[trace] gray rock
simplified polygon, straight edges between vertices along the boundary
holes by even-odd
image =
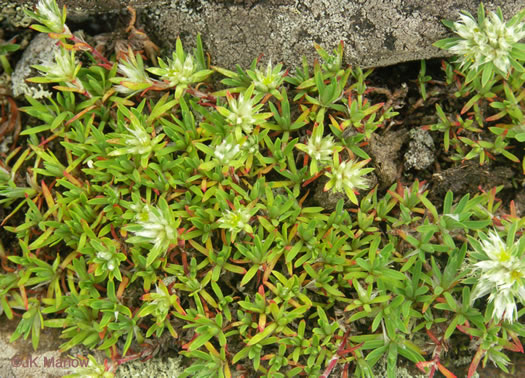
[[[439,0],[431,2],[424,0],[152,0],[66,0],[69,16],[76,17],[110,11],[123,12],[128,5],[135,7],[141,15],[146,30],[153,39],[168,49],[173,49],[177,36],[181,35],[186,46],[194,45],[196,33],[201,33],[206,47],[216,65],[232,69],[237,62],[244,67],[262,53],[275,62],[283,62],[288,68],[300,64],[299,56],[306,55],[311,61],[317,56],[313,48],[314,42],[330,49],[335,48],[341,40],[345,42],[345,55],[348,62],[365,67],[390,65],[405,61],[445,56],[445,52],[433,47],[432,43],[451,34],[441,23],[442,19],[456,20],[460,10],[467,10],[474,14],[479,3],[468,0]],[[486,0],[485,4],[486,10],[493,10],[500,5],[505,16],[509,18],[525,6],[522,0]],[[0,0],[0,8],[14,2],[25,3],[21,0]]]
[[[404,165],[406,170],[410,169],[423,170],[430,166],[435,161],[435,147],[434,142],[429,132],[421,128],[410,129],[410,140],[408,150],[404,156]]]
[[[237,63],[244,67],[262,53],[274,61],[283,61],[288,68],[300,63],[298,57],[304,55],[312,59],[317,56],[312,45],[316,43],[332,50],[341,40],[345,42],[345,55],[348,63],[364,66],[383,66],[405,61],[443,56],[444,52],[431,46],[433,42],[448,35],[448,31],[441,23],[442,18],[457,19],[459,9],[467,9],[475,13],[477,5],[468,0],[444,0],[432,2],[420,0],[288,0],[248,1],[226,2],[222,1],[200,2],[198,6],[191,6],[195,1],[170,1],[173,11],[161,12],[160,16],[146,11],[148,29],[158,39],[173,44],[178,34],[187,35],[191,41],[197,33],[201,33],[215,63],[221,66],[232,67]],[[502,5],[505,15],[512,15],[523,6],[523,0],[487,1],[487,9],[493,9],[495,4]]]

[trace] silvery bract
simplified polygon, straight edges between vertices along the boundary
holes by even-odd
[[[231,234],[231,241],[234,242],[236,238],[237,234],[243,231],[247,233],[253,234],[254,231],[249,223],[252,217],[258,210],[257,206],[254,208],[249,205],[246,207],[240,204],[236,198],[235,203],[235,208],[233,211],[229,210],[226,210],[222,217],[218,219],[219,227],[228,230]]]
[[[185,53],[180,38],[177,38],[176,45],[176,49],[172,55],[172,59],[167,58],[167,64],[163,59],[158,58],[159,67],[151,67],[146,70],[158,76],[165,82],[168,87],[176,87],[175,97],[180,98],[188,86],[194,83],[202,82],[214,72],[205,68],[205,62],[203,62],[204,56],[202,52],[202,44],[199,37],[197,37],[197,47],[196,54],[201,56],[201,60],[195,58],[193,55]]]
[[[123,116],[127,117],[129,121],[122,120],[118,126],[126,130],[123,132],[114,134],[119,138],[111,139],[111,142],[119,144],[123,146],[112,151],[107,155],[112,156],[117,156],[134,154],[141,155],[141,166],[145,168],[148,164],[149,157],[152,152],[162,147],[164,136],[164,134],[159,134],[154,137],[146,130],[146,121],[142,115],[140,114],[138,109],[132,109],[131,111],[123,107],[119,107],[119,111],[122,112]]]
[[[356,162],[351,160],[342,162],[333,172],[333,178],[335,179],[334,188],[335,191],[342,191],[346,187],[358,189],[364,189],[368,187],[367,181],[361,174],[359,169],[356,164]]]
[[[55,0],[40,0],[36,6],[36,13],[29,11],[25,11],[28,15],[45,26],[47,29],[43,29],[39,27],[34,27],[35,29],[43,32],[62,33],[69,33],[69,29],[65,24],[65,6],[62,11],[58,6]]]
[[[270,59],[265,72],[258,70],[251,72],[249,72],[249,76],[253,79],[255,85],[255,89],[259,91],[264,93],[268,93],[273,90],[278,88],[284,81],[285,71],[281,71],[282,65],[280,64],[274,68]]]
[[[521,21],[525,16],[525,10],[517,14],[506,23],[499,8],[497,12],[490,12],[486,17],[484,7],[480,4],[478,12],[478,21],[468,12],[461,13],[459,21],[453,23],[443,22],[456,33],[458,37],[444,39],[437,42],[433,45],[446,49],[458,56],[458,61],[463,72],[470,70],[475,73],[483,72],[484,82],[484,86],[495,71],[504,76],[511,72],[512,66],[522,72],[522,66],[520,62],[525,61],[525,44],[519,42],[525,38],[525,23]]]
[[[127,230],[132,232],[136,235],[127,239],[129,243],[150,243],[154,246],[148,250],[146,265],[149,266],[163,256],[171,245],[175,245],[178,241],[178,228],[180,224],[180,218],[175,217],[165,198],[161,197],[155,206],[138,202],[129,207],[135,214],[135,224],[127,226]]]
[[[488,300],[494,304],[493,317],[498,320],[505,320],[509,322],[514,322],[517,318],[517,310],[516,299],[524,303],[525,299],[525,261],[518,254],[519,248],[517,242],[508,247],[496,232],[491,232],[487,235],[480,233],[481,243],[471,243],[478,252],[487,258],[473,264],[473,274],[479,278],[472,294],[472,301],[485,295],[490,294]]]
[[[171,225],[169,219],[165,218],[160,209],[152,206],[146,205],[141,213],[137,215],[136,220],[137,224],[141,226],[141,230],[135,231],[135,235],[149,240],[157,249],[168,244],[172,241],[176,241],[177,232],[176,228]]]
[[[240,147],[239,144],[230,141],[231,137],[222,141],[222,143],[215,147],[214,153],[214,157],[219,161],[219,163],[226,166],[229,165],[232,160],[234,160],[240,151]]]
[[[251,228],[248,223],[251,217],[249,209],[243,208],[239,208],[233,211],[228,210],[217,222],[221,225],[218,227],[230,229],[231,231],[235,231],[239,232],[244,230],[251,233]]]
[[[335,192],[344,192],[353,203],[357,204],[357,198],[354,192],[359,189],[366,189],[369,185],[368,180],[364,176],[373,170],[373,168],[361,168],[369,162],[369,160],[361,161],[350,160],[341,162],[339,162],[339,157],[336,153],[333,158],[333,165],[330,172],[325,173],[330,179],[326,184],[324,188],[325,191],[331,189]]]
[[[333,153],[333,149],[335,145],[334,141],[332,136],[323,137],[320,135],[313,135],[309,140],[304,151],[314,159],[320,162],[326,163],[330,161]]]
[[[148,68],[149,71],[159,75],[164,80],[168,81],[170,86],[175,86],[181,84],[188,84],[192,83],[192,76],[196,69],[193,59],[191,55],[187,55],[185,59],[181,60],[177,55],[173,54],[173,59],[168,59],[168,65],[160,58],[159,59],[160,68]]]
[[[454,46],[450,48],[450,51],[459,56],[462,65],[469,65],[471,61],[472,68],[476,70],[484,64],[491,62],[504,74],[508,73],[511,65],[510,60],[510,53],[514,44],[518,42],[525,37],[525,29],[522,23],[508,27],[505,23],[496,13],[492,12],[485,19],[483,24],[479,25],[471,15],[464,14],[460,16],[460,21],[453,23],[456,29],[456,33],[463,39]]]
[[[122,77],[116,77],[111,79],[112,82],[119,83],[113,88],[118,92],[125,94],[132,94],[138,91],[144,90],[151,86],[153,82],[145,70],[142,58],[141,58],[140,54],[135,55],[130,48],[128,52],[127,60],[122,60],[118,65],[118,72]]]
[[[254,116],[256,115],[255,103],[253,99],[242,93],[240,93],[237,99],[232,98],[228,98],[230,112],[226,119],[233,125],[241,127],[244,132],[249,133],[253,130],[253,127],[257,120]]]
[[[55,52],[55,59],[54,63],[47,66],[35,66],[42,71],[46,73],[46,78],[57,82],[62,81],[66,82],[73,81],[75,78],[79,68],[75,58],[75,52],[73,51],[69,52],[62,48]]]

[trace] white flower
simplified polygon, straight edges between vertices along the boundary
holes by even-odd
[[[326,184],[324,188],[325,191],[331,189],[335,192],[344,192],[351,201],[355,204],[357,204],[357,198],[354,192],[358,189],[366,189],[369,185],[368,181],[364,176],[373,170],[373,168],[361,168],[369,162],[368,160],[358,162],[353,160],[346,161],[339,163],[339,157],[336,153],[333,158],[333,164],[331,168],[331,172],[326,172],[326,174],[330,179]]]
[[[114,277],[121,282],[122,278],[119,268],[121,262],[126,260],[126,256],[118,251],[118,243],[106,238],[99,239],[101,240],[93,239],[89,242],[96,252],[95,257],[92,261],[97,265],[95,272],[96,277],[109,273],[110,279]]]
[[[96,254],[97,258],[102,260],[106,261],[106,266],[108,270],[112,271],[114,270],[116,266],[115,262],[113,258],[113,254],[107,251],[101,251]]]
[[[265,73],[257,69],[250,76],[254,78],[255,88],[259,91],[266,93],[278,88],[284,80],[285,71],[280,71],[282,65],[280,64],[273,69],[271,59],[268,63]]]
[[[159,209],[151,206],[145,206],[145,215],[144,213],[137,219],[137,223],[141,225],[143,229],[136,232],[136,236],[141,236],[147,239],[152,239],[156,245],[159,241],[166,240],[175,239],[176,230],[170,226],[168,220],[163,217]]]
[[[62,77],[70,79],[74,79],[75,77],[77,66],[73,50],[70,55],[65,49],[59,49],[55,54],[55,65],[51,66],[48,72],[48,74],[58,77]]]
[[[240,151],[239,145],[231,142],[227,140],[223,140],[221,144],[215,147],[214,156],[220,163],[224,165],[228,165],[232,160],[234,160],[237,155]]]
[[[119,138],[110,140],[113,143],[117,143],[125,147],[118,148],[110,152],[108,156],[117,156],[129,154],[136,154],[141,155],[144,160],[143,165],[147,165],[147,160],[149,156],[154,150],[160,146],[164,138],[164,134],[160,134],[153,138],[151,136],[146,130],[144,125],[145,121],[140,115],[132,112],[128,112],[129,124],[123,124],[123,122],[119,125],[124,127],[127,133],[123,133],[117,134]]]
[[[259,147],[257,138],[252,135],[251,134],[241,148],[249,154],[254,154],[259,151]]]
[[[40,0],[37,5],[38,14],[47,19],[50,23],[58,25],[62,22],[60,15],[56,13],[55,5],[53,0]],[[62,30],[58,30],[54,32],[59,32]]]
[[[366,189],[368,186],[368,182],[361,172],[358,166],[356,161],[351,160],[349,161],[344,161],[332,172],[332,176],[335,180],[333,188],[337,192],[342,192],[345,188],[356,189]]]
[[[42,65],[34,65],[33,67],[44,73],[45,82],[64,82],[69,86],[81,86],[80,82],[75,82],[75,79],[80,67],[75,58],[75,51],[70,52],[63,48],[59,48],[55,53],[53,62],[42,62]],[[32,79],[28,80],[32,82]]]
[[[165,285],[161,284],[160,288],[157,284],[155,293],[151,293],[151,298],[155,299],[151,303],[155,305],[155,309],[153,314],[161,323],[165,318],[170,310],[171,304],[171,297]]]
[[[57,4],[55,0],[40,0],[36,6],[37,14],[37,21],[42,23],[54,33],[69,33],[69,30],[63,21],[63,17],[62,13]]]
[[[151,141],[151,136],[146,132],[144,128],[136,124],[131,123],[129,126],[125,126],[126,130],[131,134],[124,137],[125,141],[124,144],[128,146],[127,150],[129,153],[144,154],[151,152],[153,148]]]
[[[255,84],[253,83],[242,93],[238,94],[237,98],[235,98],[227,91],[226,95],[229,107],[217,106],[216,109],[234,129],[234,134],[236,141],[240,143],[243,138],[243,133],[250,134],[255,126],[264,122],[264,120],[272,116],[272,113],[258,113],[264,105],[263,103],[259,103],[261,94],[256,95],[252,98],[255,88]]]
[[[521,302],[525,301],[525,259],[518,257],[516,253],[518,249],[517,243],[508,248],[496,232],[490,232],[487,238],[480,233],[481,243],[478,252],[485,254],[489,258],[472,264],[474,267],[473,272],[479,279],[472,294],[472,301],[485,295],[490,293],[489,302],[494,302],[494,309],[493,316],[498,320],[503,319],[507,321],[512,322],[517,319],[517,310],[515,298],[518,298]]]
[[[314,159],[320,162],[324,163],[328,163],[331,159],[333,153],[334,141],[332,136],[328,136],[323,138],[321,135],[313,135],[309,139],[308,143],[304,151]]]
[[[239,94],[239,95],[237,100],[232,98],[228,99],[230,108],[230,112],[226,119],[233,125],[240,127],[247,133],[249,133],[253,130],[253,126],[258,120],[254,117],[256,113],[254,106],[254,100],[249,97],[245,97],[243,93]]]
[[[164,255],[170,246],[176,244],[178,240],[178,228],[182,219],[175,217],[173,212],[164,197],[160,197],[156,206],[146,204],[142,205],[136,194],[132,194],[132,198],[136,205],[130,205],[130,210],[137,212],[135,215],[135,224],[127,225],[127,229],[135,234],[126,240],[131,243],[149,243],[153,244],[147,255],[146,266],[150,265],[160,257]]]
[[[173,56],[173,60],[169,59],[167,66],[159,57],[159,63],[162,68],[150,68],[149,71],[160,75],[162,79],[167,80],[170,86],[175,86],[181,84],[191,84],[193,80],[192,76],[196,70],[192,55],[186,55],[185,60],[181,60],[174,52]]]
[[[124,94],[131,94],[138,91],[148,89],[153,83],[146,71],[145,72],[143,61],[140,54],[134,55],[130,47],[128,54],[128,58],[120,63],[118,65],[117,71],[122,77],[111,78],[111,81],[120,84],[115,86],[115,90]]]
[[[219,219],[218,218],[219,227],[229,230],[231,233],[231,242],[235,241],[236,236],[239,232],[243,231],[249,233],[253,233],[253,230],[249,223],[250,220],[253,215],[254,209],[250,209],[237,204],[235,210],[231,211],[227,210],[225,214]]]
[[[168,58],[167,63],[160,58],[158,60],[159,67],[150,67],[146,70],[158,76],[165,82],[164,86],[171,87],[176,87],[175,94],[175,98],[180,98],[186,88],[193,83],[202,82],[214,72],[203,67],[204,61],[195,58],[190,54],[185,54],[180,38],[177,38],[176,44],[176,48],[172,55],[172,59]],[[197,42],[198,46],[201,44],[199,36]],[[199,51],[200,47],[198,47],[197,52]]]
[[[136,236],[142,237],[150,240],[156,247],[172,240],[176,240],[176,228],[171,226],[169,220],[164,217],[160,209],[145,204],[143,211],[135,217],[137,222],[143,229],[135,232]]]
[[[308,140],[307,144],[297,143],[295,147],[311,156],[310,171],[311,176],[315,175],[319,172],[319,168],[323,168],[325,165],[330,163],[332,155],[337,151],[338,152],[343,148],[335,144],[332,136],[330,135],[323,137],[324,131],[324,127],[322,123],[314,126],[312,133]],[[342,167],[337,166],[331,171],[340,170],[344,170],[345,163]]]
[[[228,210],[224,216],[217,221],[225,228],[234,228],[239,230],[239,231],[243,229],[248,223],[251,217],[249,210],[244,208],[239,208],[233,212]]]
[[[503,21],[498,14],[491,12],[484,20],[482,24],[478,23],[471,14],[462,14],[459,21],[454,23],[454,27],[455,31],[462,39],[449,49],[450,51],[459,56],[460,66],[471,67],[475,70],[488,63],[493,63],[496,68],[504,74],[506,74],[510,71],[511,65],[510,57],[513,46],[525,37],[525,24],[517,22],[512,25]]]

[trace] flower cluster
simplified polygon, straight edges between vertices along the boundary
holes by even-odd
[[[26,14],[42,24],[44,25],[35,25],[32,27],[36,30],[47,33],[59,33],[68,34],[70,33],[69,28],[65,25],[66,15],[65,5],[62,11],[59,8],[55,0],[40,0],[36,6],[36,12],[33,12],[24,10]]]
[[[275,90],[280,87],[284,80],[285,76],[285,71],[281,71],[282,64],[278,64],[274,68],[271,61],[269,61],[266,69],[264,72],[258,69],[251,71],[247,72],[248,76],[252,79],[255,85],[255,89],[260,92],[264,93],[268,93],[277,94],[279,98],[279,92]]]
[[[257,104],[259,97],[257,96],[252,97],[255,87],[253,83],[251,86],[242,93],[239,94],[236,100],[229,92],[227,96],[229,108],[221,107],[217,107],[217,111],[226,118],[226,119],[235,129],[235,136],[238,142],[241,140],[243,131],[247,134],[251,133],[255,125],[257,125],[273,114],[271,113],[258,113],[263,106],[263,104]]]
[[[80,345],[104,351],[113,362],[77,373],[108,375],[125,361],[152,355],[151,345],[160,340],[175,343],[186,369],[179,377],[232,376],[231,370],[242,370],[247,376],[328,376],[351,371],[356,376],[396,376],[402,374],[398,367],[413,364],[431,377],[437,371],[454,376],[444,365],[444,343],[452,343],[455,349],[476,348],[468,373],[472,376],[481,360],[491,360],[506,372],[509,360],[502,349],[520,351],[525,333],[525,218],[504,199],[517,198],[519,185],[507,188],[500,202],[498,189],[469,192],[459,198],[449,190],[441,203],[442,188],[428,187],[417,178],[431,177],[438,167],[430,166],[421,174],[404,175],[402,183],[378,177],[378,187],[369,191],[371,165],[366,146],[385,133],[373,135],[386,121],[397,115],[387,103],[379,103],[367,78],[371,72],[343,64],[343,43],[332,56],[319,46],[315,46],[324,64],[314,63],[313,72],[304,57],[303,64],[290,78],[281,72],[280,65],[257,70],[257,59],[246,72],[238,65],[236,72],[213,67],[218,77],[210,85],[195,85],[200,71],[204,78],[208,64],[199,37],[191,56],[184,53],[179,40],[175,54],[149,70],[135,50],[110,62],[78,37],[48,32],[63,50],[56,56],[64,61],[45,67],[50,73],[41,84],[56,78],[50,100],[38,101],[28,96],[23,111],[28,122],[19,123],[14,98],[1,105],[7,127],[0,149],[6,149],[0,162],[0,213],[6,215],[0,230],[0,317],[18,320],[10,341],[31,336],[33,349],[47,327],[60,329],[63,352]],[[511,73],[503,78],[493,61],[479,65],[480,72],[463,72],[458,66],[444,62],[445,81],[432,80],[423,63],[418,79],[422,100],[413,98],[425,110],[436,104],[440,125],[428,125],[424,130],[444,132],[445,148],[438,155],[453,170],[449,150],[455,150],[458,162],[471,158],[473,153],[496,159],[500,167],[499,154],[522,164],[522,153],[511,154],[509,149],[525,141],[525,74],[513,65],[519,63],[520,44],[511,48]],[[1,240],[18,240],[18,244],[4,254]],[[518,165],[512,167],[517,183],[524,181]],[[323,196],[319,189],[332,190],[342,195]],[[77,76],[75,56],[84,63]],[[525,11],[506,26],[514,27]],[[478,24],[496,23],[489,16]],[[415,82],[405,88],[415,95]],[[8,134],[21,134],[3,143]],[[42,2],[57,9],[54,0]]]
[[[128,132],[116,134],[118,138],[109,140],[110,142],[117,143],[125,147],[118,148],[110,152],[108,156],[116,156],[132,154],[141,155],[141,166],[146,167],[148,163],[148,158],[151,153],[162,146],[161,142],[164,140],[164,134],[160,134],[153,138],[147,131],[144,125],[145,121],[141,114],[134,112],[135,109],[129,110],[123,107],[119,107],[119,110],[130,120],[127,124],[123,121],[119,124]]]
[[[237,234],[242,231],[249,233],[253,233],[253,230],[249,223],[251,218],[257,210],[252,208],[244,207],[238,203],[234,211],[227,210],[224,214],[218,221],[220,229],[221,227],[230,231],[232,236],[232,242],[234,241]]]
[[[66,50],[61,48],[55,52],[55,59],[53,63],[46,65],[35,65],[33,67],[44,73],[45,77],[35,77],[28,80],[32,82],[43,83],[64,82],[71,87],[82,86],[75,81],[76,77],[81,67],[81,66],[76,60],[74,51],[69,52]]]
[[[254,101],[253,99],[241,93],[236,100],[232,96],[228,97],[228,102],[230,107],[230,111],[227,117],[227,119],[232,125],[237,126],[247,133],[250,133],[253,129],[253,125],[255,124],[256,120],[254,116],[256,113]]]
[[[463,12],[459,21],[447,24],[459,37],[447,39],[437,42],[436,46],[447,49],[459,57],[458,61],[465,72],[469,70],[477,71],[482,70],[492,73],[493,68],[504,76],[508,74],[512,67],[520,67],[519,61],[525,61],[525,45],[517,43],[525,37],[525,23],[521,21],[525,16],[525,12],[520,13],[505,23],[500,9],[485,16],[485,12],[482,4],[480,4],[477,21],[469,12]]]
[[[171,296],[167,288],[164,284],[156,285],[156,288],[154,292],[150,293],[150,299],[152,299],[152,304],[155,304],[155,309],[152,315],[156,317],[156,318],[159,323],[163,321],[167,315],[171,307]]]
[[[512,239],[505,244],[499,235],[494,231],[486,235],[480,231],[479,235],[481,243],[474,239],[470,240],[475,252],[472,257],[474,261],[472,274],[479,278],[472,294],[471,302],[490,293],[489,302],[494,304],[493,317],[498,320],[515,321],[517,317],[516,299],[525,303],[525,262],[523,252],[525,252],[525,241],[520,241],[512,244]]]
[[[361,168],[369,162],[368,160],[358,162],[353,160],[339,162],[339,157],[336,153],[333,158],[333,166],[331,172],[327,172],[326,175],[330,178],[324,188],[325,191],[331,189],[336,192],[345,192],[348,197],[353,203],[358,204],[354,191],[358,189],[366,189],[368,186],[368,181],[364,176],[373,170],[373,168]]]
[[[332,136],[328,136],[323,138],[319,136],[315,136],[310,138],[306,147],[306,152],[314,159],[319,162],[326,163],[330,161],[333,153],[334,141]]]
[[[181,84],[188,84],[192,82],[192,76],[196,69],[193,59],[191,55],[187,55],[184,60],[181,59],[173,52],[173,59],[169,59],[167,64],[160,58],[158,58],[159,66],[161,67],[156,67],[148,68],[149,71],[158,75],[164,80],[168,81],[170,86],[175,86]]]
[[[146,205],[141,213],[138,214],[136,220],[142,229],[135,232],[136,235],[147,239],[157,247],[167,243],[168,242],[176,240],[176,230],[164,216],[158,208]]]
[[[214,156],[218,161],[221,165],[227,166],[234,160],[240,151],[239,144],[233,142],[227,139],[231,138],[229,138],[222,141],[222,143],[215,147]]]
[[[259,151],[259,142],[257,137],[253,135],[250,135],[246,140],[242,146],[243,150],[247,153],[250,154],[254,154]]]
[[[172,55],[172,59],[167,58],[167,63],[160,58],[158,58],[159,67],[153,67],[146,69],[150,72],[161,77],[160,78],[167,82],[168,87],[177,87],[175,97],[178,98],[182,95],[184,89],[188,87],[191,84],[203,81],[214,72],[211,70],[205,69],[199,61],[195,61],[193,56],[184,52],[181,40],[178,37],[176,44],[176,49]],[[196,44],[200,45],[200,38]]]
[[[134,54],[130,47],[127,60],[122,60],[122,62],[118,64],[118,73],[122,76],[113,78],[110,81],[119,84],[114,87],[116,91],[124,94],[129,95],[142,91],[152,86],[153,82],[145,70],[142,58],[139,54]]]
[[[323,137],[324,129],[323,124],[315,126],[307,144],[297,144],[296,147],[307,154],[312,158],[312,162],[310,165],[310,173],[313,175],[318,172],[318,163],[324,165],[330,163],[334,151],[342,149],[337,147],[332,136]]]
[[[107,238],[103,238],[102,240],[91,240],[90,244],[96,252],[96,254],[93,260],[97,267],[94,274],[97,276],[108,274],[111,280],[115,276],[120,282],[122,278],[119,267],[121,262],[126,260],[126,256],[122,253],[119,253],[117,249],[117,243]]]
[[[135,220],[136,224],[128,226],[127,230],[132,232],[136,235],[126,240],[131,243],[149,243],[153,244],[153,248],[149,252],[146,265],[150,265],[158,257],[165,253],[170,245],[177,243],[178,239],[177,228],[180,224],[180,218],[175,219],[173,214],[165,199],[161,198],[158,202],[158,206],[144,205],[138,204],[132,206],[132,210],[136,212]]]

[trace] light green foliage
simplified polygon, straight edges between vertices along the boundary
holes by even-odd
[[[263,106],[260,102],[259,104],[260,96],[251,97],[254,91],[255,85],[253,84],[235,98],[229,93],[227,93],[228,107],[217,107],[217,111],[223,116],[224,116],[227,123],[234,127],[234,134],[237,140],[240,141],[244,132],[247,135],[251,134],[254,127],[263,124],[264,120],[268,118],[273,114],[269,113],[259,113]]]
[[[20,47],[20,45],[13,43],[2,43],[0,46],[0,63],[4,72],[9,75],[13,72],[13,70],[7,58],[7,55],[12,52],[17,51]]]
[[[445,362],[445,348],[470,337],[475,347],[469,375],[473,375],[479,363],[490,359],[504,371],[509,360],[503,349],[522,351],[524,278],[524,219],[498,197],[503,187],[459,197],[448,192],[442,200],[433,200],[425,184],[416,180],[407,185],[399,181],[385,191],[371,185],[375,166],[382,164],[368,157],[366,146],[397,113],[376,101],[366,81],[371,72],[345,66],[341,44],[331,53],[316,45],[321,60],[312,68],[305,64],[292,76],[270,63],[261,70],[256,59],[248,70],[231,71],[207,65],[199,37],[193,55],[184,52],[180,39],[172,56],[153,67],[134,50],[114,63],[75,48],[55,1],[41,1],[32,16],[41,24],[34,27],[61,41],[56,67],[40,67],[39,83],[57,83],[51,98],[41,102],[29,97],[22,110],[34,120],[22,130],[23,141],[0,165],[0,202],[6,215],[5,230],[19,241],[8,249],[0,246],[2,266],[8,269],[0,274],[0,316],[20,319],[12,340],[31,337],[35,350],[46,327],[61,329],[64,351],[80,344],[106,352],[107,364],[93,364],[72,376],[112,376],[121,363],[153,357],[164,344],[179,350],[185,377],[230,377],[238,375],[273,377],[325,377],[337,371],[353,371],[355,376],[372,377],[377,366],[384,367],[383,376],[396,377],[410,364],[431,375],[438,369],[451,377]],[[525,141],[523,126],[525,77],[519,67],[521,47],[511,49],[509,72],[502,73],[498,62],[443,64],[447,82],[466,102],[463,114],[449,115],[430,79],[423,64],[418,83],[423,96],[437,109],[437,123],[428,129],[445,134],[444,151],[452,150],[458,160],[479,156],[482,164],[501,155],[513,161],[524,159],[521,151],[508,152],[508,144]],[[332,211],[312,194],[345,193]],[[503,27],[499,15],[489,17],[485,28],[500,33]],[[462,29],[475,21],[466,15],[455,30],[470,38]],[[517,34],[521,15],[506,24]],[[473,139],[481,131],[494,138]],[[218,80],[226,88],[213,92]],[[491,74],[470,74],[477,69]],[[487,130],[486,124],[499,120]]]
[[[260,92],[266,94],[270,94],[279,100],[281,100],[285,97],[279,93],[278,88],[283,84],[285,76],[285,72],[280,70],[282,69],[282,63],[273,67],[271,61],[269,61],[266,69],[264,72],[257,69],[253,71],[247,71],[247,75],[252,79],[255,85],[255,89]]]

